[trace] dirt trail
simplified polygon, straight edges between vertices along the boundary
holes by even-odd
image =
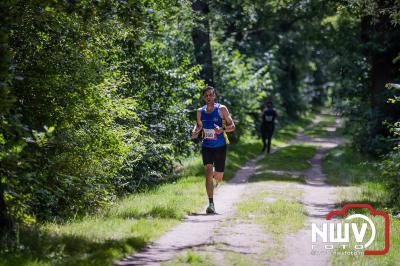
[[[163,262],[173,259],[179,253],[188,249],[212,246],[214,242],[212,237],[214,232],[221,222],[226,218],[233,214],[234,208],[234,204],[239,201],[242,194],[246,186],[247,181],[250,176],[254,174],[256,167],[256,163],[264,157],[260,155],[249,161],[237,172],[232,180],[218,189],[215,194],[216,209],[217,215],[205,215],[205,208],[197,214],[190,215],[180,224],[176,226],[143,250],[114,264],[117,265],[158,265]]]
[[[311,247],[311,223],[320,224],[325,221],[326,214],[333,210],[336,202],[337,188],[326,184],[325,183],[326,176],[322,173],[321,164],[321,160],[325,152],[343,143],[344,139],[338,138],[324,139],[312,138],[301,135],[297,138],[296,143],[308,144],[318,144],[316,155],[310,161],[312,167],[303,173],[306,177],[306,185],[298,185],[303,191],[303,197],[302,202],[306,209],[308,218],[303,229],[293,234],[289,234],[285,238],[286,247],[288,256],[283,260],[282,265],[330,265],[329,260],[329,255],[325,254],[313,255]],[[339,127],[339,119],[335,122]]]
[[[270,236],[262,231],[259,226],[254,224],[242,224],[235,221],[235,204],[241,201],[245,188],[250,189],[246,181],[256,172],[256,163],[265,156],[260,155],[249,161],[238,171],[230,182],[222,186],[216,191],[215,197],[217,215],[204,215],[205,208],[197,214],[190,215],[180,224],[176,226],[143,250],[114,264],[117,265],[160,265],[160,263],[169,261],[189,250],[212,254],[213,261],[220,265],[226,264],[225,252],[234,252],[242,254],[260,254],[272,241]],[[310,226],[311,222],[320,222],[333,207],[335,202],[335,188],[324,184],[325,177],[321,171],[321,158],[326,151],[343,142],[341,139],[318,139],[306,137],[301,132],[295,140],[287,145],[302,143],[315,143],[319,145],[315,157],[311,159],[311,169],[301,173],[307,176],[307,185],[295,185],[305,192],[302,201],[306,208],[308,216],[306,227],[294,234],[287,235],[285,239],[287,252],[287,257],[283,260],[263,260],[263,264],[302,265],[328,265],[328,257],[311,255],[311,239]],[[318,119],[313,123],[319,123],[319,116]],[[302,174],[298,172],[294,174]]]

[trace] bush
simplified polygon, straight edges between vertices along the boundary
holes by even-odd
[[[394,143],[395,147],[391,152],[387,154],[379,165],[379,167],[382,172],[382,174],[385,179],[385,183],[389,192],[391,204],[395,211],[400,211],[400,121],[396,121],[395,123],[386,123],[393,137],[388,140]],[[400,96],[394,96],[393,98],[389,98],[388,102],[394,104],[399,104],[400,100]],[[400,84],[388,84],[388,88],[394,89],[400,91]]]
[[[0,228],[10,221],[15,224],[66,218],[96,211],[115,199],[117,193],[133,192],[143,180],[150,184],[159,182],[166,173],[170,173],[174,162],[191,151],[188,114],[195,96],[202,84],[194,78],[199,68],[190,66],[190,49],[175,52],[178,43],[182,47],[191,45],[190,32],[175,28],[174,20],[181,19],[191,7],[185,2],[170,5],[165,1],[134,1],[130,3],[122,1],[17,1],[2,2],[1,9],[6,11],[2,18],[5,26],[1,28],[1,102],[0,115],[2,119],[0,138]]]

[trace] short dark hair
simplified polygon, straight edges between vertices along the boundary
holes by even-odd
[[[202,95],[204,96],[204,95],[207,91],[212,90],[214,91],[214,95],[215,94],[215,90],[214,87],[210,86],[206,86],[202,91]]]

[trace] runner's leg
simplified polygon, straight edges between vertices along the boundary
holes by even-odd
[[[208,148],[202,147],[202,156],[204,168],[205,178],[205,185],[207,193],[209,199],[214,197],[213,196],[213,160],[214,162],[212,149]]]
[[[222,181],[224,172],[214,172],[214,177],[218,183]]]
[[[266,146],[266,140],[265,136],[262,136],[262,140],[263,144],[262,152],[264,152],[266,148],[267,144]]]
[[[226,157],[227,146],[222,146],[224,147],[217,148],[215,154],[215,168],[214,177],[218,183],[222,181],[223,176],[224,172]]]
[[[272,136],[274,131],[274,127],[273,126],[269,128],[268,129],[268,145],[267,152],[270,153],[271,146]]]
[[[213,199],[214,184],[213,183],[213,166],[212,164],[209,164],[205,165],[206,184],[206,188],[209,201],[209,204],[206,210],[206,213],[209,214],[215,214],[215,209]]]
[[[268,142],[267,153],[270,153],[271,143],[271,136],[268,137]]]
[[[267,136],[267,134],[266,129],[264,125],[262,125],[261,128],[261,136],[263,145],[262,152],[264,152],[267,146],[266,142]]]
[[[213,191],[214,187],[213,182],[213,166],[212,164],[208,164],[204,166],[205,174],[206,177],[205,184],[208,197],[209,198],[213,198]]]

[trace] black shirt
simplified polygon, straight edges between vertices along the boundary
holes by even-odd
[[[277,114],[275,110],[271,108],[271,109],[266,108],[263,112],[262,120],[262,124],[265,125],[273,125],[277,116]]]

